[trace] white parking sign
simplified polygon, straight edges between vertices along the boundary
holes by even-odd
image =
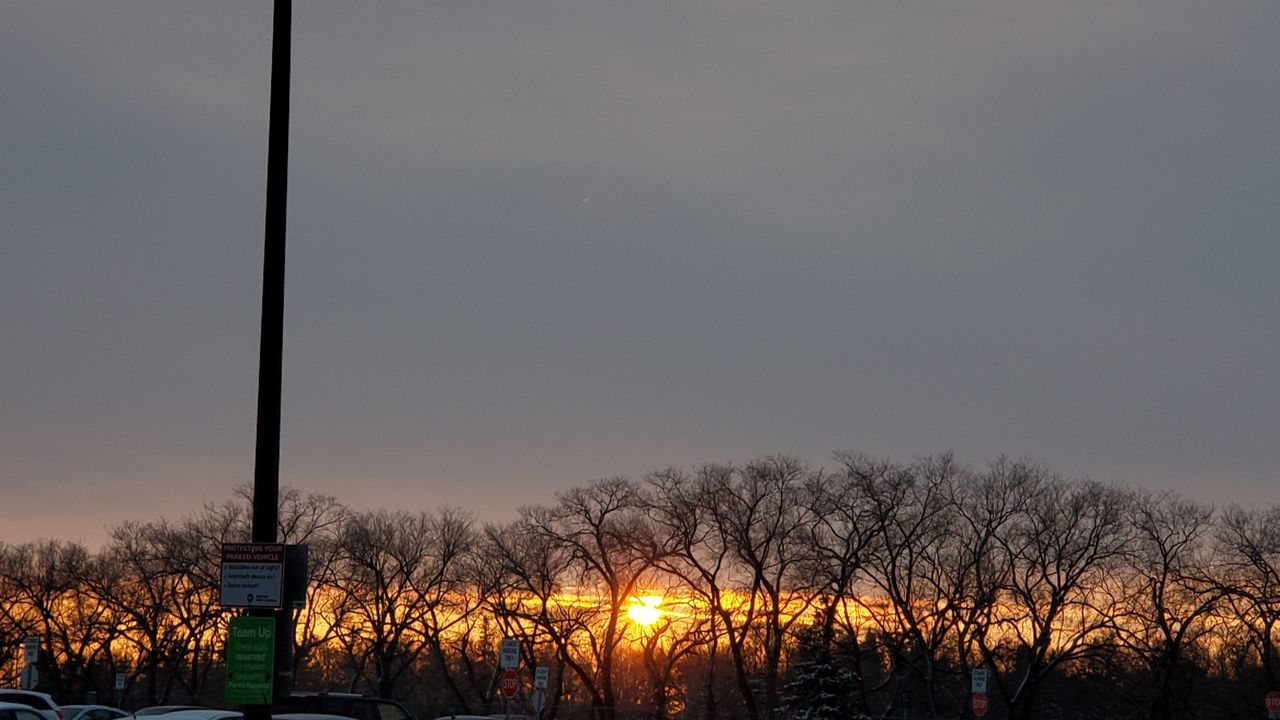
[[[280,608],[285,549],[285,545],[278,543],[223,543],[222,550],[220,604],[224,607]]]
[[[500,652],[500,667],[503,669],[517,669],[519,666],[519,641],[515,638],[505,638],[501,641]]]
[[[971,692],[975,694],[984,694],[987,692],[989,669],[985,668],[974,668],[971,672]]]

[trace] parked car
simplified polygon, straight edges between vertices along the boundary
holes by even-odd
[[[272,720],[355,720],[346,716],[316,713],[272,713]]]
[[[63,720],[115,720],[129,717],[130,713],[119,708],[102,705],[62,705],[61,709],[64,714]]]
[[[275,701],[271,709],[273,714],[299,714],[339,716],[355,720],[415,720],[414,716],[397,701],[352,693],[319,693],[295,692],[288,697]]]
[[[26,690],[12,689],[1,689],[0,694],[0,702],[20,704],[37,710],[44,720],[63,720],[63,712],[51,696],[45,693]]]
[[[22,703],[4,702],[0,702],[0,720],[48,720],[45,716],[29,705]]]
[[[242,712],[231,710],[223,710],[204,708],[194,708],[192,709],[179,709],[159,714],[158,717],[164,720],[242,720],[243,716]]]
[[[140,709],[131,713],[136,717],[170,714],[177,711],[196,710],[202,710],[209,709],[200,706],[180,705],[159,705]]]

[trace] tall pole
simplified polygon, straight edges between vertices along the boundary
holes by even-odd
[[[264,260],[257,423],[252,518],[252,538],[254,542],[273,543],[277,541],[281,412],[284,297],[291,39],[291,0],[274,0],[270,88]],[[275,618],[274,693],[277,697],[291,691],[292,611],[287,607],[279,610],[256,611]],[[270,716],[269,698],[264,698],[264,704],[245,706],[245,720],[268,720]]]
[[[253,542],[275,542],[277,538],[277,513],[279,474],[286,227],[288,149],[291,0],[275,0],[272,52],[263,285],[252,528]]]

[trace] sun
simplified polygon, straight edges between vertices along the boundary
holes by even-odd
[[[630,598],[631,603],[627,610],[627,616],[633,623],[646,628],[658,621],[664,613],[659,607],[663,602],[663,597],[650,595]]]

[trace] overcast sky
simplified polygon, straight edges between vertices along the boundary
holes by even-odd
[[[497,521],[593,478],[786,452],[822,466],[840,449],[904,459],[947,450],[976,465],[1002,454],[1034,458],[1064,473],[1182,493],[1218,503],[1280,501],[1280,2],[1087,0],[965,2],[749,0],[360,2],[303,0],[295,6],[281,481],[361,507],[429,509],[448,503]],[[2,0],[0,25],[0,542],[59,536],[97,544],[124,519],[178,518],[253,477],[271,23],[270,2]]]

